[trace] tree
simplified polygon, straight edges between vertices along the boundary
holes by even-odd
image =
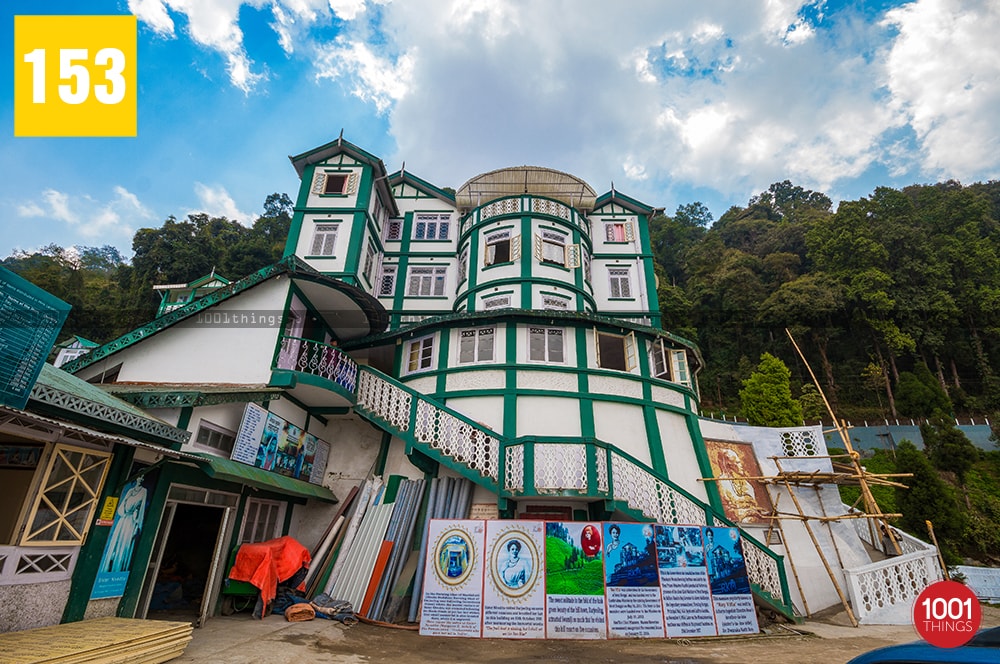
[[[911,473],[913,477],[901,478],[907,489],[896,488],[896,503],[898,511],[903,515],[899,525],[910,534],[923,539],[927,536],[926,521],[932,522],[943,551],[954,557],[954,551],[961,543],[961,537],[966,525],[965,518],[951,489],[943,482],[925,454],[906,439],[897,446],[896,467],[898,473]]]
[[[916,365],[913,372],[900,372],[896,390],[896,404],[900,414],[909,417],[942,417],[952,412],[951,402],[947,394],[925,364],[921,362]]]
[[[768,353],[764,353],[756,371],[744,381],[740,396],[742,413],[752,425],[778,427],[800,426],[803,422],[801,405],[792,398],[790,386],[790,371],[780,359]]]
[[[965,475],[973,466],[980,457],[979,451],[962,431],[957,428],[952,421],[943,417],[938,417],[921,425],[920,430],[926,452],[934,466],[942,471],[955,473],[961,486],[965,484]]]

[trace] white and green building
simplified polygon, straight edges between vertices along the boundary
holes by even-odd
[[[149,510],[160,522],[138,552],[145,574],[138,574],[115,612],[143,616],[171,523],[181,506],[193,501],[224,512],[205,555],[215,556],[208,602],[213,607],[228,556],[235,544],[289,534],[312,548],[332,518],[336,501],[370,473],[411,477],[460,476],[474,480],[476,512],[506,518],[625,519],[692,524],[727,524],[713,474],[702,430],[721,440],[741,440],[741,432],[699,419],[697,374],[703,363],[695,344],[662,329],[648,226],[655,209],[614,190],[598,195],[584,180],[537,166],[506,168],[476,176],[452,192],[404,171],[389,173],[381,159],[342,139],[290,158],[302,181],[283,260],[244,279],[223,285],[67,365],[67,369],[192,435],[177,451],[200,458],[195,464],[148,456],[148,463],[161,463],[161,481]],[[331,445],[321,485],[278,475],[229,460],[247,403],[258,405]],[[747,529],[746,557],[758,600],[790,617],[807,594],[813,610],[836,603],[836,594],[815,580],[789,587],[785,548],[810,540],[790,526],[777,553],[763,544],[763,529]]]

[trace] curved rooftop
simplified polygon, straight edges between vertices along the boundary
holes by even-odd
[[[575,176],[554,169],[532,166],[520,166],[495,170],[477,176],[467,181],[457,192],[455,197],[457,206],[464,209],[475,208],[497,199],[524,194],[529,194],[551,198],[581,210],[592,210],[596,199],[596,193],[586,182]]]

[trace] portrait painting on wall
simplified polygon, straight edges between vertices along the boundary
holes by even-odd
[[[718,478],[717,485],[726,516],[734,522],[753,525],[769,525],[772,504],[765,485],[758,479],[762,474],[750,443],[741,443],[707,440],[706,445],[714,477]]]

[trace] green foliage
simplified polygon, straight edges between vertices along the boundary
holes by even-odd
[[[965,473],[979,460],[979,451],[965,435],[955,426],[953,421],[940,417],[921,425],[920,429],[926,452],[934,466],[942,471],[955,473],[960,483],[964,484]]]
[[[876,474],[892,474],[899,472],[893,452],[886,450],[873,450],[871,458],[861,460],[861,464],[868,472]],[[871,484],[869,488],[882,513],[897,513],[897,499],[895,487]],[[860,500],[861,494],[860,486],[840,485],[839,488],[842,501],[847,505],[864,509],[864,503]],[[846,450],[831,448],[829,454],[843,454]]]
[[[564,540],[550,535],[546,537],[546,589],[549,594],[559,594],[601,595],[604,591],[603,563],[600,555],[588,560],[579,547],[572,546]]]
[[[899,378],[896,389],[896,403],[899,413],[906,417],[918,417],[943,416],[952,412],[951,402],[947,394],[933,376],[925,364],[918,363],[913,372],[901,372]]]
[[[912,473],[912,477],[900,479],[909,489],[896,489],[896,500],[898,511],[903,514],[898,525],[915,536],[926,540],[928,536],[925,521],[930,520],[943,550],[955,551],[962,547],[962,537],[967,525],[967,520],[957,501],[954,490],[942,480],[926,455],[909,441],[904,440],[898,445],[896,459],[897,473]]]
[[[802,408],[792,397],[789,379],[790,371],[780,359],[768,353],[763,353],[756,371],[743,381],[743,388],[740,392],[741,407],[742,413],[753,426],[798,426],[802,424]]]
[[[814,384],[810,383],[806,383],[802,387],[800,396],[798,400],[804,421],[813,422],[820,420],[827,415],[827,410],[821,394]]]
[[[291,220],[292,202],[287,195],[275,193],[266,198],[263,215],[249,228],[224,218],[213,218],[203,214],[192,214],[184,222],[171,217],[159,228],[141,228],[133,238],[134,256],[130,265],[112,246],[63,248],[53,244],[31,254],[22,252],[3,259],[3,265],[70,304],[72,308],[63,330],[64,337],[78,335],[99,343],[107,342],[149,321],[155,316],[158,300],[152,288],[155,284],[188,282],[215,271],[233,281],[281,259]]]

